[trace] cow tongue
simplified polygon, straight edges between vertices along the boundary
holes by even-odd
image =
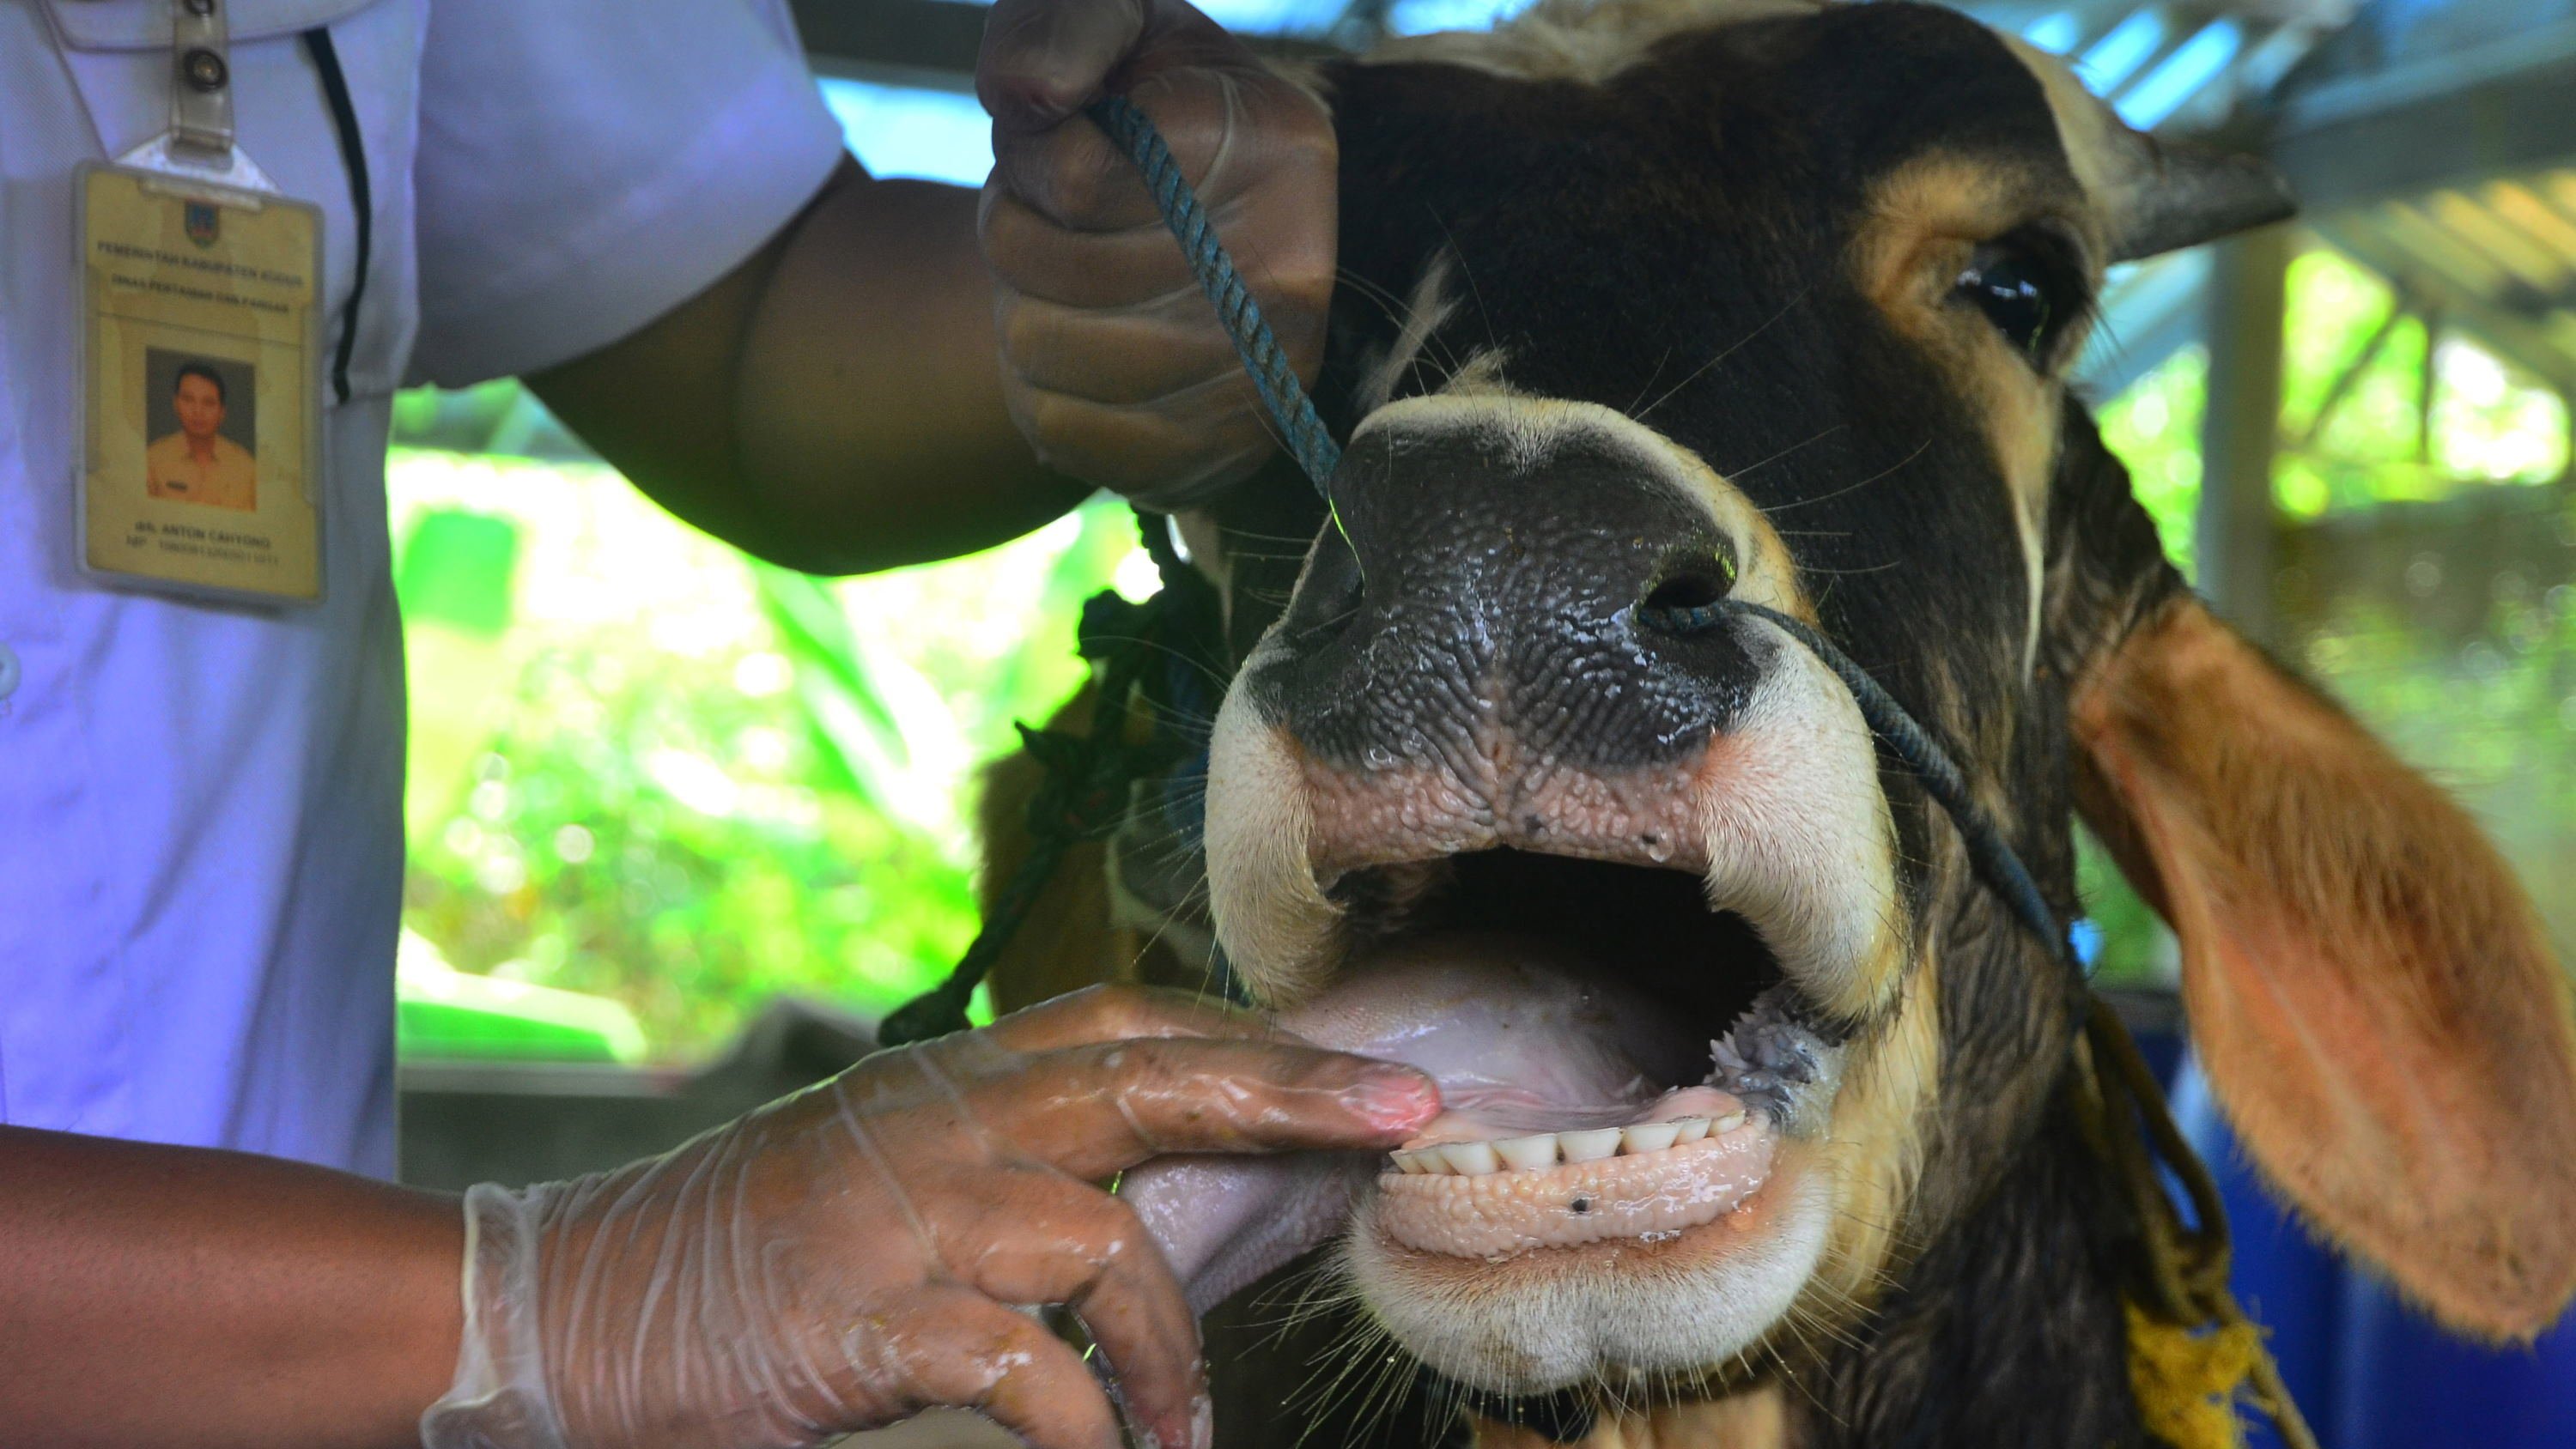
[[[1422,1137],[1445,1141],[1628,1123],[1670,1083],[1694,1081],[1706,1073],[1705,1033],[1694,1033],[1646,999],[1598,980],[1598,966],[1561,949],[1520,938],[1454,934],[1414,940],[1345,972],[1334,988],[1277,1018],[1282,1026],[1322,1046],[1413,1065],[1440,1082],[1445,1110]],[[1199,1314],[1339,1231],[1360,1191],[1385,1167],[1382,1153],[1301,1153],[1274,1157],[1174,1156],[1153,1160],[1128,1173],[1119,1192],[1156,1238]]]

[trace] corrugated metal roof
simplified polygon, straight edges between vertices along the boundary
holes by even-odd
[[[1975,6],[1980,15],[2036,37],[2057,27],[2080,71],[2136,124],[2170,134],[2222,129],[2238,138],[2283,137],[2275,152],[2312,203],[2305,221],[2323,240],[2388,278],[2404,298],[2563,392],[2576,393],[2576,63],[2576,4],[2558,0],[2377,0],[2359,5],[2258,2],[2193,9],[2104,5],[2075,31],[2051,16],[1996,6]],[[2108,334],[2086,361],[2085,374],[2097,391],[2113,392],[2201,333],[2205,258],[2165,258],[2116,277],[2105,307]],[[2211,69],[2204,84],[2166,109],[2172,91],[2155,78],[2159,62],[2120,35],[2226,25],[2232,19],[2247,35],[2239,62]],[[2404,157],[2354,154],[2394,136],[2411,142]],[[2166,57],[2183,55],[2188,42],[2168,46]]]
[[[2343,26],[2353,12],[2352,0],[2257,0],[2253,3],[2137,3],[2133,0],[1996,0],[1963,7],[1990,24],[2016,32],[2039,48],[2068,57],[2087,86],[2111,101],[2129,123],[2144,129],[2194,130],[2225,121],[2245,100],[2265,94],[2323,38]]]

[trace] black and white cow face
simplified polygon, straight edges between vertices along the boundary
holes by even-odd
[[[1325,514],[1278,476],[1182,528],[1226,596],[1240,666],[1214,726],[1204,840],[1212,928],[1238,974],[1270,1003],[1378,1016],[1373,1043],[1476,1016],[1488,1030],[1439,1063],[1451,1111],[1364,1194],[1342,1258],[1350,1286],[1395,1342],[1453,1381],[1509,1396],[1595,1385],[1705,1398],[1892,1328],[1888,1315],[1938,1285],[2035,1144],[2076,1152],[2048,1109],[2067,1072],[2070,983],[1967,870],[1954,832],[1875,743],[1842,685],[1774,627],[1738,614],[1714,629],[1659,628],[1657,607],[1737,596],[1817,624],[1946,742],[2062,911],[2073,914],[2069,825],[2076,789],[2218,981],[2256,886],[2190,924],[2221,829],[2177,826],[2178,810],[2250,810],[2297,762],[2129,765],[2148,730],[2106,701],[2138,695],[2195,639],[2270,717],[2253,734],[2310,714],[2366,775],[2385,759],[2190,605],[2066,383],[2108,263],[2281,216],[2287,206],[2260,168],[2163,152],[2117,123],[2055,64],[1954,13],[1912,4],[1765,4],[1549,6],[1500,35],[1408,41],[1323,76],[1343,144],[1345,281],[1318,404],[1350,441]],[[2541,1027],[2516,1039],[2553,1094],[2543,1137],[2576,1144],[2563,1001],[2526,921],[2495,926],[2531,957],[2496,994]],[[2397,892],[2445,891],[2390,842],[2308,823]],[[2065,1294],[2087,1350],[2118,1355],[2116,1289]],[[2517,1241],[2545,1299],[2570,1279],[2564,1232]],[[2311,936],[2332,902],[2300,898],[2271,913]],[[2429,793],[2403,831],[2464,834]],[[2212,1063],[2250,1121],[2265,1098]],[[2382,1151],[2388,1134],[2362,1121],[2353,1152]],[[2435,1056],[2415,1017],[2387,1029]]]

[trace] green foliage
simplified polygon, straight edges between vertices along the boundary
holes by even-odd
[[[2282,516],[2295,522],[2461,496],[2465,490],[2551,481],[2567,470],[2565,404],[2463,337],[2446,336],[2435,349],[2429,450],[2422,430],[2427,333],[2419,318],[2403,317],[2371,348],[2400,299],[2380,278],[2322,247],[2302,253],[2290,266],[2284,342],[2282,436],[2273,485]],[[2570,594],[2509,575],[2475,581],[2494,595],[2467,625],[2475,637],[2428,630],[2404,608],[2415,580],[2391,578],[2382,597],[2332,600],[2326,617],[2304,621],[2289,653],[2409,759],[2463,795],[2533,884],[2576,879],[2576,634],[2570,634]],[[2188,572],[2200,478],[2198,437],[2207,391],[2207,355],[2195,347],[2177,354],[2099,411],[2106,444],[2128,464],[2137,496],[2156,521],[2170,556]],[[2095,847],[2088,847],[2078,876],[2092,916],[2104,930],[2103,978],[2149,980],[2170,967],[2164,930]],[[2562,939],[2576,939],[2576,902],[2561,903],[2562,891],[2535,890]],[[2355,364],[2331,415],[2319,426],[2320,409]]]
[[[2289,268],[2283,363],[2282,450],[2275,469],[2275,495],[2288,519],[2454,496],[2461,488],[2496,481],[2535,483],[2559,477],[2567,467],[2565,406],[2546,388],[2514,376],[2500,361],[2465,338],[2449,337],[2437,348],[2431,453],[2423,454],[2419,423],[2426,336],[2420,320],[2402,318],[2351,381],[2322,429],[2316,426],[2320,409],[2345,371],[2362,358],[2398,300],[2385,282],[2331,250],[2316,247],[2299,255]],[[2105,442],[2129,467],[2137,496],[2156,521],[2170,557],[2188,574],[2193,566],[2192,519],[2200,484],[2199,436],[2207,388],[2207,353],[2195,346],[2181,350],[2097,411]]]
[[[2078,826],[2077,886],[2086,919],[2097,929],[2099,946],[2093,962],[2094,979],[2107,987],[2140,987],[2172,983],[2176,964],[2171,938],[2154,912],[2120,874],[2108,852],[2091,832]]]
[[[2403,758],[2425,770],[2473,814],[2521,874],[2566,961],[2576,963],[2576,898],[2564,887],[2576,878],[2576,586],[2561,582],[2545,589],[2511,566],[2457,580],[2482,597],[2468,619],[2427,620],[2414,594],[2422,573],[2386,592],[2339,597],[2297,640],[2295,660],[2320,679]],[[2554,510],[2536,510],[2532,523],[2576,544],[2576,500],[2562,500]]]
[[[402,1055],[635,1063],[646,1056],[644,1035],[632,1012],[614,1000],[455,970],[437,957],[435,947],[416,934],[404,932],[397,972],[397,1042]]]
[[[511,519],[453,509],[425,512],[414,524],[403,549],[396,584],[407,621],[417,624],[438,623],[471,635],[494,639],[509,623],[520,529]]]
[[[2513,378],[2498,359],[2464,338],[2447,337],[2436,347],[2421,316],[2402,317],[2373,354],[2368,348],[2401,300],[2382,280],[2330,250],[2314,249],[2292,262],[2284,349],[2283,432],[2297,446],[2285,447],[2275,470],[2275,494],[2284,514],[2297,520],[2394,502],[2431,501],[2455,495],[2460,488],[2498,481],[2537,482],[2555,477],[2566,467],[2564,404],[2545,389]],[[2318,414],[2339,377],[2360,364],[2332,415],[2318,427]],[[2427,348],[2431,347],[2432,389],[2426,394]]]
[[[956,772],[952,757],[962,746],[958,726],[931,685],[886,647],[854,629],[830,581],[747,560],[759,602],[791,671],[793,696],[820,765],[815,782],[837,790],[932,839],[952,838],[961,826],[950,784]]]
[[[415,734],[406,924],[458,970],[606,997],[630,1007],[659,1058],[702,1056],[775,994],[807,994],[873,1014],[900,1002],[944,972],[975,930],[972,843],[963,812],[976,762],[1007,742],[1011,717],[1044,718],[1084,677],[1070,647],[1074,603],[1113,575],[1134,549],[1124,510],[1096,507],[1006,548],[950,564],[835,584],[756,565],[660,514],[605,469],[404,453],[393,471],[405,603],[455,587],[440,559],[489,579],[490,549],[446,547],[467,518],[505,523],[526,541],[513,626],[496,639],[425,609],[407,623]]]
[[[2155,521],[2168,557],[2189,576],[2194,566],[2193,522],[2202,476],[2199,438],[2206,398],[2207,354],[2197,345],[2177,352],[2115,399],[2100,408],[2097,419],[2106,447],[2128,467],[2134,494]]]

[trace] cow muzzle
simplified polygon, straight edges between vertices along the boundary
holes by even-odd
[[[1755,619],[1693,634],[1654,628],[1655,605],[1704,603],[1723,592],[1812,618],[1782,541],[1751,503],[1686,450],[1607,408],[1514,396],[1443,396],[1391,404],[1362,425],[1334,482],[1335,519],[1309,559],[1288,611],[1247,662],[1219,714],[1212,750],[1206,838],[1213,919],[1236,972],[1295,1028],[1325,1043],[1415,1062],[1442,1080],[1448,1113],[1356,1188],[1345,1266],[1373,1313],[1431,1366],[1482,1389],[1523,1394],[1605,1377],[1700,1375],[1758,1343],[1807,1289],[1852,1193],[1831,1158],[1851,1047],[1896,1015],[1907,947],[1891,820],[1870,737],[1845,691],[1813,658]]]

